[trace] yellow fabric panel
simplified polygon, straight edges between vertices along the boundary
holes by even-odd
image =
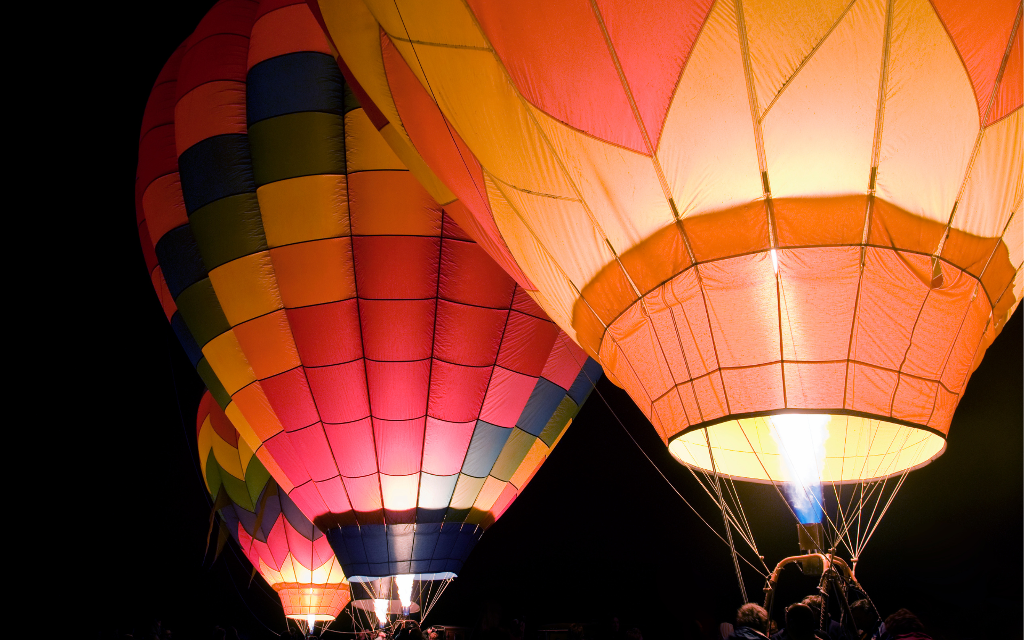
[[[818,0],[814,2],[794,2],[790,0],[744,0],[742,4],[748,39],[751,65],[755,81],[755,88],[762,113],[779,92],[785,82],[793,76],[799,66],[822,40],[851,3],[851,0]]]
[[[941,454],[945,447],[945,439],[928,431],[872,419],[834,414],[828,425],[829,436],[825,441],[825,465],[821,476],[823,482],[854,482],[891,476],[923,465]],[[731,477],[759,482],[787,482],[791,477],[772,433],[768,418],[759,417],[723,422],[707,429],[716,467],[720,473]],[[685,434],[669,443],[669,451],[681,463],[711,471],[710,458],[704,429],[698,429]]]
[[[420,42],[442,43],[452,45],[488,48],[488,44],[476,25],[475,20],[463,0],[433,0],[429,3],[418,0],[367,0],[366,4],[386,32],[407,39]]]
[[[468,475],[460,474],[449,506],[454,509],[468,509],[472,507],[485,480],[484,478],[476,478]]]
[[[489,175],[485,174],[488,200],[498,230],[517,262],[539,291],[531,293],[553,321],[574,339],[576,333],[571,324],[573,306],[578,295],[550,255],[545,251],[523,225],[518,214],[504,195],[500,187]]]
[[[603,237],[592,223],[583,204],[577,200],[550,198],[522,191],[499,184],[502,193],[516,212],[522,226],[516,233],[530,233],[557,260],[562,271],[580,290],[607,264],[615,260]],[[522,257],[518,262],[523,265]]]
[[[1024,163],[1024,133],[1020,108],[1011,115],[990,126],[985,130],[983,139],[964,193],[959,202],[952,226],[977,236],[996,237],[1003,233],[1012,211],[1018,209],[1024,189],[1022,182],[1022,167]]]
[[[288,582],[281,573],[271,568],[260,557],[259,562],[258,571],[263,578],[272,586],[278,584]]]
[[[518,468],[509,481],[515,487],[520,491],[527,481],[540,464],[544,461],[550,450],[539,437],[533,444]]]
[[[244,466],[242,466],[238,450],[235,446],[225,441],[215,432],[212,438],[212,450],[217,461],[223,470],[240,480],[244,480]]]
[[[343,175],[312,175],[274,182],[260,187],[257,192],[265,234],[270,247],[274,247],[317,239],[349,235],[349,214],[347,190],[347,177]]]
[[[531,105],[531,111],[553,147],[555,155],[563,160],[563,165],[603,232],[617,252],[621,254],[661,228],[671,223],[674,218],[650,157],[597,139],[571,128]]]
[[[406,170],[405,166],[383,138],[379,134],[363,109],[356,109],[345,114],[345,144],[347,173],[372,170]]]
[[[256,317],[284,307],[276,284],[269,251],[265,251],[236,259],[221,266],[209,273],[210,280],[229,324],[235,326]]]
[[[573,421],[571,417],[566,425],[558,435],[555,440],[552,444],[549,449],[549,455],[554,449],[567,432]]]
[[[442,111],[485,169],[506,183],[533,192],[565,197],[576,197],[542,136],[539,127],[531,120],[529,110],[505,74],[495,55],[485,51],[416,45],[414,57],[410,46],[396,41],[397,47],[412,70],[421,76],[418,65],[422,64],[430,81],[430,86]]]
[[[214,432],[209,414],[205,419],[201,427],[197,436],[197,442],[201,469],[201,473],[204,483],[209,491],[210,487],[206,477],[206,470],[208,455],[212,448],[213,444],[213,439],[212,435]]]
[[[507,482],[497,479],[492,476],[488,476],[474,504],[474,508],[483,512],[489,511],[503,490]]]
[[[404,164],[437,203],[443,206],[454,201],[456,197],[441,181],[428,166],[411,144],[394,125],[389,123],[378,132]]]
[[[395,476],[379,474],[384,508],[399,511],[415,508],[418,490],[419,473],[409,475]]]
[[[254,455],[253,451],[248,444],[245,439],[240,437],[237,443],[237,453],[242,469],[244,470],[248,468],[250,460]]]
[[[330,571],[326,580],[326,584],[337,584],[346,583],[347,579],[343,572],[340,564],[334,556],[326,566],[330,566]]]
[[[239,433],[240,437],[239,443],[244,442],[249,451],[256,452],[263,443],[256,434],[252,427],[235,402],[231,402],[225,410],[225,414]],[[256,456],[262,461],[262,457]]]
[[[767,168],[774,197],[828,196],[867,192],[869,183],[885,19],[883,0],[860,0],[799,72],[763,120],[763,131]]]
[[[362,0],[318,0],[324,22],[332,40],[358,83],[389,122],[396,126],[397,132],[405,141],[409,140],[399,117],[388,85],[381,52],[380,27]]]
[[[943,223],[947,221],[962,183],[966,167],[979,130],[978,110],[967,73],[929,0],[896,0],[894,10],[891,55],[877,183],[877,195],[912,213]]]
[[[233,332],[228,330],[205,345],[202,350],[217,377],[221,382],[229,395],[233,394],[256,379],[254,374]]]
[[[735,19],[733,2],[718,2],[712,9],[689,58],[685,72],[669,107],[657,153],[679,213],[683,217],[747,203],[762,196],[762,189]]]

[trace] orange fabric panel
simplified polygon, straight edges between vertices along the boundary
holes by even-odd
[[[849,365],[847,376],[846,408],[856,411],[888,416],[893,390],[897,380],[896,372],[865,364],[853,362]]]
[[[291,333],[285,310],[278,310],[234,327],[233,331],[257,379],[264,379],[301,365]]]
[[[986,124],[992,124],[1003,118],[1021,106],[1024,98],[1024,75],[1022,70],[1024,51],[1022,47],[1022,34],[1024,30],[1019,27],[1013,42],[1003,77],[997,90],[996,98]]]
[[[930,0],[953,41],[971,80],[981,117],[983,117],[1008,43],[1015,16],[1020,10],[1020,0],[988,0],[984,2],[966,2],[955,0]]]
[[[617,261],[613,261],[604,267],[594,279],[582,290],[581,294],[591,308],[601,319],[605,324],[609,324],[625,309],[637,300],[636,296],[624,271]]]
[[[641,292],[645,294],[687,268],[691,263],[679,225],[671,224],[656,232],[644,241],[620,256],[623,267]]]
[[[840,247],[808,248],[797,250],[778,250],[777,255],[781,285],[782,339],[784,359],[810,361],[841,360],[847,357],[860,276],[860,247]]]
[[[776,363],[741,369],[722,369],[721,375],[724,382],[730,413],[737,414],[772,410],[786,406],[783,388],[782,366]]]
[[[956,332],[969,312],[972,294],[977,288],[977,281],[967,274],[945,263],[940,263],[943,274],[943,286],[930,290],[914,327],[915,339],[911,342],[902,371],[909,374],[938,379],[956,337]],[[927,335],[927,340],[919,339]]]
[[[227,80],[219,80],[200,85],[179,99],[175,108],[175,139],[177,150],[179,155],[198,142],[214,136],[226,134],[247,134],[246,118],[245,83]]]
[[[145,220],[154,247],[168,231],[187,224],[188,220],[181,189],[179,175],[175,172],[156,179],[148,186],[143,196],[142,203],[145,214]]]
[[[935,401],[937,383],[901,374],[898,384],[894,390],[892,403],[893,407],[891,414],[893,418],[920,424],[927,424],[932,413]]]
[[[576,341],[588,354],[596,358],[601,346],[602,341],[605,334],[605,325],[582,299],[578,299],[573,308],[572,326],[576,333]]]
[[[1012,265],[1010,258],[1010,252],[1004,239],[998,243],[994,251],[994,255],[980,278],[990,300],[996,301],[1006,288],[1012,283],[1017,271]]]
[[[653,422],[657,431],[663,440],[667,440],[673,433],[689,425],[698,421],[695,417],[691,418],[686,412],[679,392],[674,387],[653,402],[653,412],[659,419]]]
[[[817,408],[842,408],[846,382],[847,362],[814,363],[804,363],[786,362],[784,366],[784,378],[786,386],[786,406],[792,408],[812,409]]]
[[[251,39],[248,55],[247,69],[251,69],[255,65],[270,58],[299,51],[318,52],[334,56],[320,26],[307,6],[303,3],[276,9],[258,18],[252,28]]]
[[[341,237],[279,247],[269,250],[284,307],[294,308],[348,299],[355,297],[355,279],[353,271],[351,238]]]
[[[730,413],[726,395],[724,382],[720,370],[692,381],[692,386],[695,402],[699,403],[699,408],[704,420],[713,420],[724,416]],[[685,402],[687,397],[684,393],[683,397]]]
[[[1001,238],[983,238],[966,233],[955,228],[951,228],[941,254],[943,258],[976,276],[980,276],[1001,243]],[[992,265],[998,270],[1005,269],[1004,274],[1010,272],[1010,276],[1006,280],[1012,279],[1012,271],[1008,259],[1003,261],[994,260]]]
[[[981,341],[982,333],[988,323],[990,307],[988,300],[983,293],[979,293],[974,299],[963,319],[944,365],[940,380],[950,391],[961,394],[966,384],[976,350]]]
[[[868,243],[872,245],[890,247],[923,253],[933,253],[937,248],[945,229],[945,225],[918,217],[884,200],[876,198],[873,206],[870,224]]]
[[[777,243],[779,247],[796,246],[860,244],[866,215],[867,200],[865,196],[858,195],[832,198],[779,198],[773,200],[777,234]]]
[[[763,202],[757,201],[746,205],[719,212],[685,218],[683,224],[696,260],[701,262],[763,250],[770,249],[767,213]],[[728,233],[723,233],[723,229],[728,229]]]
[[[258,381],[241,389],[233,395],[232,399],[244,416],[261,443],[265,442],[283,429]]]
[[[709,309],[717,356],[722,367],[743,366],[780,361],[779,320],[776,281],[771,259],[767,253],[758,253],[710,263],[698,266],[702,278]]]
[[[441,212],[436,204],[409,171],[365,171],[348,175],[349,206],[351,212],[352,230],[353,235],[410,235],[436,237],[440,235]]]
[[[934,408],[929,421],[928,426],[944,434],[948,434],[953,415],[960,397],[959,395],[951,392],[939,385],[937,389]]]

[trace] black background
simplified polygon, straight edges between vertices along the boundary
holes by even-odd
[[[235,626],[245,638],[273,637],[285,628],[277,597],[258,577],[249,585],[250,567],[231,545],[214,564],[203,552],[210,503],[198,473],[194,421],[202,386],[167,325],[150,284],[135,231],[133,190],[139,127],[150,88],[166,58],[197,24],[210,3],[142,3],[130,11],[98,8],[84,16],[74,53],[63,60],[78,96],[79,114],[73,149],[82,150],[80,199],[93,204],[69,243],[63,297],[79,319],[58,345],[76,380],[63,395],[84,427],[67,444],[76,489],[59,527],[77,523],[75,536],[60,536],[61,558],[75,568],[63,574],[81,612],[69,637],[133,631],[139,638],[159,618],[179,637],[211,638],[213,625]],[[432,623],[474,625],[487,602],[499,605],[503,615],[524,617],[530,629],[558,622],[598,622],[616,615],[649,638],[680,638],[692,619],[709,626],[727,618],[741,601],[728,550],[666,484],[626,434],[618,418],[678,489],[720,530],[716,508],[660,442],[651,426],[623,392],[603,380],[528,490],[488,532],[430,617]],[[1017,311],[974,375],[954,417],[945,455],[911,474],[861,560],[857,574],[884,614],[906,605],[920,615],[938,638],[1020,637],[1024,534],[1021,310]],[[743,495],[768,564],[796,551],[792,520],[775,492],[752,486]],[[761,581],[751,571],[745,577],[752,600],[760,600]],[[87,265],[102,284],[75,278],[75,265]]]

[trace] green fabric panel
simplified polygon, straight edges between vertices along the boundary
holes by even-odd
[[[223,408],[229,404],[231,400],[230,396],[219,380],[205,357],[203,357],[196,366],[197,372],[214,398],[217,403]]]
[[[176,298],[175,302],[187,326],[200,348],[204,346],[215,337],[229,330],[230,326],[221,308],[209,277],[197,282],[186,289]]]
[[[538,438],[516,427],[507,440],[492,469],[490,474],[499,480],[508,481],[518,468],[534,443]]]
[[[446,512],[444,522],[452,522],[461,523],[465,522],[472,508],[456,509],[449,507]]]
[[[262,224],[256,193],[242,193],[217,200],[195,211],[189,218],[189,223],[199,245],[200,253],[204,263],[210,270],[240,257],[267,250],[268,248]]]
[[[222,471],[221,478],[226,491],[232,502],[242,508],[251,512],[255,512],[255,502],[250,498],[249,489],[244,480],[237,478],[230,474]]]
[[[266,119],[249,127],[249,138],[254,176],[258,186],[285,179],[302,176],[330,174],[345,174],[346,168],[344,119],[341,115],[320,112],[302,112]]]
[[[206,481],[212,498],[216,496],[222,483],[221,479],[222,473],[220,466],[211,447],[206,462]]]
[[[539,437],[550,448],[565,428],[568,423],[578,412],[580,407],[567,395],[560,403]]]
[[[361,106],[357,98],[349,86],[346,81],[343,87],[343,113],[347,113],[353,110],[361,108]]]
[[[271,476],[264,466],[254,454],[245,471],[245,481],[253,504],[256,504],[260,495],[268,484]]]

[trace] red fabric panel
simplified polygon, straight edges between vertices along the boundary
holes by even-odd
[[[848,352],[850,330],[852,326],[860,273],[860,247],[829,247],[777,251],[782,286],[783,304],[782,328],[784,355],[787,360],[819,361],[846,359]]]
[[[174,108],[176,103],[176,78],[177,68],[175,68],[172,80],[155,85],[151,93],[144,112],[140,136],[140,141],[149,132],[158,126],[173,125]],[[180,64],[180,58],[184,51],[180,47],[165,66],[165,70],[172,64]]]
[[[854,332],[851,354],[852,359],[893,369],[899,368],[910,341],[912,330],[920,308],[928,289],[915,274],[913,267],[930,270],[930,257],[884,250],[868,247]]]
[[[347,496],[344,485],[340,477],[336,477],[315,483],[316,488],[323,501],[326,508],[314,513],[321,514],[325,512],[336,513],[344,513],[352,509]]]
[[[165,314],[166,318],[170,321],[177,308],[159,266],[153,270],[151,278],[154,288]]]
[[[430,373],[430,360],[413,362],[382,362],[366,361],[366,377],[370,400],[371,414],[375,418],[387,420],[403,420],[421,417],[426,415],[429,377]]]
[[[263,446],[277,463],[288,479],[295,486],[301,485],[310,481],[310,476],[300,455],[295,450],[287,432],[280,432],[264,442]]]
[[[1022,98],[1024,98],[1024,74],[1022,70],[1024,51],[1022,47],[1022,35],[1024,29],[1018,28],[1003,77],[997,90],[996,98],[989,116],[988,123],[993,123],[1004,117],[1022,105]]]
[[[332,303],[286,310],[288,320],[299,355],[304,365],[313,367],[350,362],[362,357],[362,339],[359,321],[358,304],[355,298]]]
[[[353,509],[362,512],[373,512],[382,509],[380,484],[378,473],[361,477],[344,477],[343,481]]]
[[[353,239],[354,256],[358,295],[362,298],[377,299],[432,299],[436,296],[440,238],[386,236],[388,237],[357,237]]]
[[[969,311],[971,300],[971,292],[975,290],[978,281],[961,271],[945,263],[940,263],[943,274],[943,285],[939,288],[933,289],[928,295],[914,330],[918,338],[913,341],[907,354],[906,361],[902,371],[931,379],[937,379],[941,374],[952,345],[956,337],[955,329],[961,325]],[[925,335],[929,339],[920,339]]]
[[[212,427],[219,437],[229,444],[236,448],[238,443],[239,435],[235,428],[211,394],[206,391],[201,400],[199,410],[197,414],[197,435],[207,415],[209,417]]]
[[[289,546],[284,524],[283,518],[276,521],[267,538],[267,544],[265,548],[269,550],[271,557],[267,563],[276,570],[280,570],[289,552]],[[260,554],[266,563],[268,559],[265,554]]]
[[[521,285],[529,289],[534,289],[533,285],[521,270],[505,244],[492,217],[479,163],[452,127],[448,124],[438,108],[387,37],[381,32],[383,62],[392,96],[404,127],[416,149],[442,182],[460,199],[456,202],[444,203],[445,211],[457,220],[461,228],[472,236],[500,266]]]
[[[521,288],[517,288],[514,295],[513,304],[513,309],[522,313],[544,319],[548,319],[547,315],[527,292]]]
[[[424,438],[425,416],[409,420],[382,420],[374,418],[372,422],[377,455],[378,467],[381,473],[387,475],[408,475],[416,473],[420,470]]]
[[[651,2],[634,2],[630,0],[596,0],[609,36],[652,144],[656,148],[666,113],[685,64],[712,5],[712,0],[701,0],[693,2],[680,2],[673,0],[659,0]]]
[[[724,382],[731,413],[741,413],[765,411],[785,407],[782,379],[782,367],[778,364],[768,364],[744,369],[722,369],[721,376]]]
[[[164,125],[153,129],[142,138],[139,149],[139,164],[137,168],[137,181],[140,202],[144,192],[155,180],[161,176],[177,173],[178,168],[173,125]],[[154,245],[160,238],[153,238]]]
[[[718,359],[722,366],[729,367],[771,362],[780,360],[779,325],[776,279],[771,259],[768,253],[759,253],[719,261],[699,266],[706,293]]]
[[[799,363],[787,362],[784,367],[787,407],[794,408],[842,408],[846,381],[847,362],[827,363]]]
[[[143,218],[138,225],[139,239],[144,259],[148,272],[152,275],[153,271],[158,267],[158,260],[155,253],[155,246],[151,239],[147,221]]]
[[[920,424],[927,424],[933,408],[937,389],[937,383],[904,375],[899,378],[893,401],[892,417]]]
[[[145,222],[149,231],[149,239],[153,246],[169,231],[189,223],[183,197],[179,176],[176,163],[173,172],[155,178],[146,189],[142,197],[143,212],[145,217]]]
[[[642,153],[648,153],[597,20],[589,4],[580,0],[536,0],[531,2],[499,3],[470,0],[469,4],[487,38],[507,70],[515,86],[528,101],[560,121],[596,137]],[[665,23],[659,20],[657,36],[649,38],[654,42],[664,35],[661,31]],[[651,44],[645,39],[649,57]],[[665,75],[655,72],[654,77]]]
[[[932,4],[951,37],[966,68],[971,81],[979,108],[979,115],[983,117],[1005,52],[1016,15],[1020,7],[1020,0],[989,0],[985,2],[965,2],[957,0],[932,0]]]
[[[442,218],[442,235],[447,238],[469,242],[474,242],[472,237],[468,234],[459,226],[451,215],[447,215]]]
[[[248,36],[219,34],[197,42],[184,54],[176,88],[176,93],[178,100],[199,86],[212,81],[229,80],[244,82],[246,75],[246,65],[249,43]],[[179,154],[185,150],[179,148]]]
[[[273,57],[299,51],[313,51],[333,55],[321,28],[305,3],[279,2],[260,2],[256,20],[251,33],[252,44],[248,56],[247,68],[250,69],[258,63]]]
[[[436,475],[452,475],[458,473],[462,468],[475,426],[475,420],[464,422],[449,422],[428,417],[426,423],[422,467],[422,471]]]
[[[515,282],[475,243],[445,239],[442,250],[441,277],[439,293],[441,297],[450,301],[485,307],[507,309],[509,305],[516,287]]]
[[[216,81],[202,84],[180,98],[175,109],[175,123],[176,147],[180,152],[207,138],[225,134],[243,134],[247,133],[246,116],[246,101],[245,84],[241,81]]]
[[[322,514],[330,511],[326,503],[320,494],[316,486],[311,480],[303,484],[295,487],[288,495],[289,497],[304,514]]]
[[[856,363],[849,364],[846,398],[846,408],[880,415],[889,415],[892,392],[898,376],[895,372],[890,371],[867,365]]]
[[[508,428],[514,427],[526,404],[532,391],[536,384],[536,378],[507,370],[499,367],[495,367],[487,392],[481,412],[480,419],[495,425]]]
[[[359,309],[362,328],[364,354],[366,358],[373,360],[400,361],[421,360],[430,358],[434,331],[434,323],[435,299],[427,300],[361,300]]]
[[[369,416],[369,406],[364,365],[364,361],[358,360],[353,362],[326,367],[306,369],[306,375],[322,421],[326,423],[346,423]]]
[[[970,373],[976,346],[979,344],[989,316],[989,305],[987,299],[983,294],[979,294],[969,308],[958,333],[946,362],[940,379],[943,384],[955,393],[961,393]]]
[[[494,364],[509,314],[508,310],[483,308],[451,303],[439,299],[437,309],[437,320],[434,332],[434,357],[450,363],[474,366],[489,366]],[[432,308],[429,317],[433,321]]]
[[[499,366],[536,378],[541,375],[559,330],[553,322],[513,311],[509,315],[497,361]]]
[[[218,34],[225,34],[248,35],[259,3],[251,0],[219,0],[204,17],[186,42],[190,46],[199,41]]]
[[[266,379],[261,382],[262,387],[270,403],[280,422],[286,431],[291,431],[303,428],[318,422],[320,418],[304,372],[302,368],[296,368]]]
[[[324,429],[334,455],[335,461],[339,472],[345,477],[367,475],[378,471],[376,460],[376,454],[371,421],[369,417],[343,424],[325,424]]]
[[[429,415],[444,421],[461,422],[475,420],[480,412],[494,366],[478,367],[469,367],[449,363],[435,359],[432,366],[428,412]]]
[[[518,493],[515,487],[510,482],[506,485],[490,510],[493,520],[497,520],[503,514],[516,498]]]
[[[571,387],[586,360],[587,356],[580,347],[575,344],[565,333],[559,330],[541,375],[548,380],[567,390]]]
[[[318,423],[309,427],[288,433],[289,438],[296,453],[300,456],[311,478],[315,481],[322,481],[338,475],[339,471],[337,467],[322,424]]]

